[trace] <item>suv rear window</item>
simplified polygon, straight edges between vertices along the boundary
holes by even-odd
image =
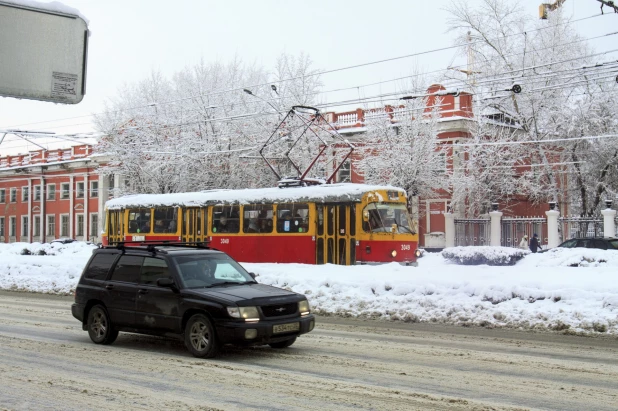
[[[134,283],[138,283],[140,276],[140,272],[142,264],[144,257],[138,256],[133,256],[123,255],[118,262],[111,277],[111,281],[116,281]]]
[[[106,280],[109,270],[117,256],[117,254],[99,253],[94,256],[85,274],[85,278],[99,280]]]
[[[157,280],[161,278],[171,278],[169,272],[167,263],[163,260],[154,258],[146,257],[143,264],[141,269],[140,282],[142,284],[152,284],[156,285]]]

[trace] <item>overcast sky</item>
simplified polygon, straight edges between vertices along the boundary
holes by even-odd
[[[90,121],[90,114],[102,111],[104,102],[125,85],[144,79],[154,69],[168,76],[200,60],[226,62],[238,55],[246,63],[257,63],[269,68],[273,67],[276,59],[283,51],[296,55],[302,51],[310,55],[316,69],[327,70],[451,46],[455,35],[447,32],[448,13],[444,9],[452,2],[445,0],[412,0],[352,1],[316,0],[309,2],[278,0],[195,1],[123,0],[61,0],[64,4],[76,8],[89,19],[90,38],[86,95],[81,103],[73,106],[0,97],[0,129],[13,128],[69,133],[94,131]],[[465,62],[455,49],[325,75],[321,79],[325,90],[358,86],[408,75],[416,71],[426,72]],[[605,12],[611,15],[575,23],[583,38],[617,31],[618,16],[605,7]],[[600,13],[600,3],[595,0],[567,0],[563,8],[576,19]],[[359,89],[351,94],[328,94],[322,100],[333,101],[395,90],[397,83],[388,83],[379,87]],[[37,149],[21,140],[0,145],[0,155]],[[615,48],[615,37],[590,42],[598,52]],[[522,0],[521,4],[532,17],[537,17],[540,0]],[[480,0],[467,0],[476,4]]]

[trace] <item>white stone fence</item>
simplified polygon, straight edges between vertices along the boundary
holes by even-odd
[[[602,236],[607,237],[616,237],[616,210],[612,209],[610,203],[607,208],[601,211],[603,219],[598,219],[574,217],[560,217],[560,213],[554,209],[545,212],[547,218],[537,217],[525,217],[503,218],[503,213],[496,209],[488,213],[490,218],[480,219],[457,219],[454,214],[448,212],[444,214],[445,218],[445,247],[480,245],[518,247],[523,235],[527,235],[529,240],[535,232],[539,234],[542,247],[553,248],[571,237],[586,237],[601,236],[599,224],[603,224]]]

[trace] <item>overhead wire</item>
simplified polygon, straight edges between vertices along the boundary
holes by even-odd
[[[371,65],[433,53],[461,47],[463,45],[454,45],[425,51],[391,58],[373,61],[329,70],[325,70],[294,77],[239,87],[235,87],[225,90],[206,93],[155,103],[154,104],[159,105],[169,104],[185,100],[228,93],[245,89],[265,86],[273,84],[322,75],[361,67]],[[571,20],[553,25],[527,30],[523,32],[514,33],[504,36],[499,38],[507,38],[537,31],[545,30],[564,25],[566,25],[593,18],[605,16],[601,13],[577,19]],[[5,128],[17,127],[25,125],[40,124],[55,121],[63,121],[69,119],[89,117],[98,114],[115,113],[119,112],[145,108],[153,106],[152,102],[143,105],[115,110],[102,112],[83,116],[70,117],[65,119],[53,120],[42,122],[29,123],[7,127]],[[480,40],[470,44],[482,43],[484,40]],[[353,89],[364,86],[355,86],[347,89]],[[449,69],[437,70],[437,72],[448,70]],[[371,84],[371,85],[380,84],[382,82]],[[400,80],[395,78],[393,81]],[[76,125],[84,125],[83,123]],[[86,125],[91,123],[85,123]]]

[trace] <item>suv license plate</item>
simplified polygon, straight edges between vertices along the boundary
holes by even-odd
[[[273,333],[282,333],[295,331],[299,331],[300,327],[299,321],[294,323],[282,324],[273,326]]]

